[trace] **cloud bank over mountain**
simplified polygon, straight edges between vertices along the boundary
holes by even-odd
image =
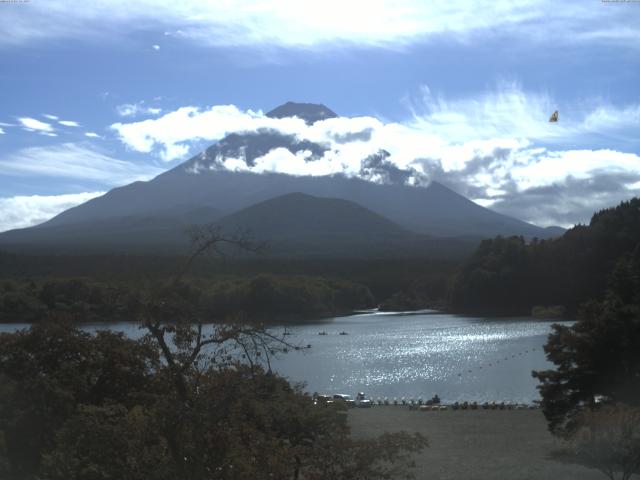
[[[330,118],[309,124],[300,118],[272,118],[260,111],[243,111],[232,105],[203,108],[183,107],[155,119],[129,123],[114,123],[111,128],[129,149],[155,154],[166,161],[175,161],[196,153],[207,143],[221,140],[226,136],[260,137],[271,149],[250,152],[240,143],[233,148],[224,145],[217,150],[205,152],[190,165],[193,171],[209,168],[262,173],[269,172],[311,176],[341,174],[380,183],[401,183],[418,187],[436,179],[480,204],[534,223],[570,225],[575,221],[568,210],[579,211],[582,222],[604,199],[613,204],[638,192],[640,187],[640,157],[632,151],[639,146],[636,132],[640,130],[640,105],[617,107],[597,99],[577,105],[566,105],[557,124],[549,123],[547,118],[557,104],[549,95],[526,91],[516,84],[504,84],[479,96],[449,101],[424,88],[420,97],[410,104],[412,115],[406,122],[384,122],[374,117]],[[629,152],[607,148],[614,137],[618,145],[629,147]],[[570,195],[573,201],[558,203]]]
[[[638,85],[640,81],[640,9],[632,2],[559,2],[552,0],[453,0],[441,3],[412,0],[223,0],[138,0],[94,0],[87,2],[51,1],[10,2],[0,16],[0,47],[4,67],[0,87],[6,92],[0,124],[0,195],[5,197],[101,191],[172,168],[230,134],[237,134],[203,161],[201,167],[311,175],[342,174],[376,181],[419,185],[437,179],[485,206],[540,224],[558,223],[565,225],[588,220],[590,212],[640,193],[636,157],[640,154]],[[284,118],[270,118],[262,111],[291,99],[322,102],[346,117],[306,123]],[[560,112],[559,122],[551,126],[547,121],[554,109]],[[238,138],[250,134],[255,148]]]
[[[563,105],[558,124],[548,123],[548,115],[556,106],[556,101],[547,94],[527,91],[515,83],[501,83],[497,88],[472,97],[449,100],[423,87],[419,95],[408,104],[411,115],[403,122],[386,122],[371,116],[329,118],[312,122],[293,117],[275,118],[261,111],[242,110],[233,105],[220,105],[202,108],[193,106],[180,107],[152,118],[113,123],[110,128],[126,149],[156,158],[168,166],[201,152],[188,166],[193,173],[205,169],[315,176],[340,174],[379,183],[398,183],[419,187],[438,181],[480,204],[502,213],[540,225],[570,226],[578,221],[586,222],[593,211],[640,193],[640,157],[634,152],[640,147],[636,132],[640,130],[640,105],[616,106],[598,99],[574,105]],[[17,175],[37,174],[52,177],[99,181],[113,186],[150,178],[162,172],[161,167],[119,160],[81,143],[66,143],[55,147],[34,147],[22,149],[0,161],[5,172]],[[53,211],[59,203],[55,196],[42,196],[40,205],[51,199],[52,207],[42,211]],[[79,204],[84,197],[72,196],[65,200],[70,207],[74,198]],[[12,224],[7,220],[4,225],[27,225],[22,222]],[[608,147],[615,139],[618,149]],[[218,141],[214,148],[205,148]]]

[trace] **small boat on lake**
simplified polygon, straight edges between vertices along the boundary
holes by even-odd
[[[326,331],[322,331],[317,334],[319,335],[327,335],[327,332]]]

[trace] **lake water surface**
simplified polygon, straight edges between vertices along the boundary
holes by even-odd
[[[537,381],[531,377],[531,371],[550,368],[542,348],[551,329],[551,323],[529,318],[503,319],[471,318],[431,312],[413,313],[383,313],[375,312],[335,318],[301,326],[288,327],[291,342],[303,345],[311,344],[313,348],[303,351],[295,351],[275,359],[272,363],[275,370],[292,381],[304,381],[309,392],[354,394],[362,390],[371,397],[384,397],[429,398],[436,393],[446,402],[467,400],[529,403],[540,398],[536,389]],[[138,337],[142,333],[132,321],[113,324],[92,324],[83,326],[85,330],[110,329],[124,332],[131,337]],[[0,331],[12,331],[21,325],[0,325]]]

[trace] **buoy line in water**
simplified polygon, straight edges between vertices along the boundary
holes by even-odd
[[[529,353],[533,353],[537,349],[534,347],[518,352],[514,353],[488,363],[481,365],[474,369],[467,369],[466,374],[471,374],[475,372],[473,371],[483,370],[483,368],[492,368],[497,366],[508,362],[511,360]],[[465,374],[465,372],[461,371],[457,373],[457,377],[463,377]]]

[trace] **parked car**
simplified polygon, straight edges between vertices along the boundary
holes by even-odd
[[[349,406],[354,406],[355,403],[351,396],[346,394],[334,394],[333,397],[333,401],[337,403],[338,402],[343,402],[347,404]]]
[[[366,398],[365,394],[363,392],[359,392],[356,397],[356,401],[355,402],[356,406],[360,407],[361,408],[369,408],[372,406],[372,402],[370,399]]]
[[[314,405],[319,405],[330,404],[334,402],[333,398],[331,396],[327,395],[317,394],[319,395],[314,395],[313,400]]]

